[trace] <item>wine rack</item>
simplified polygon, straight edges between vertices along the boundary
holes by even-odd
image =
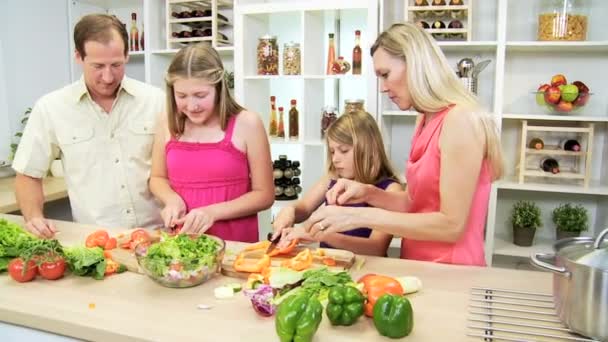
[[[439,5],[432,0],[409,0],[406,10],[405,17],[408,21],[415,23],[426,30],[438,41],[471,41],[472,9],[472,0],[445,0],[437,1]]]
[[[219,12],[220,9],[233,9],[233,0],[168,0],[166,3],[167,49],[179,48],[183,45],[193,43],[206,41],[211,43],[213,47],[219,47],[232,45],[232,24],[229,18]]]
[[[528,177],[541,178],[545,180],[557,179],[560,183],[565,182],[582,183],[583,188],[588,188],[591,177],[591,166],[593,146],[594,123],[588,123],[577,126],[552,126],[529,124],[527,120],[522,120],[521,140],[518,173],[518,179],[520,184],[524,183]],[[535,147],[529,146],[531,139],[542,137],[548,142],[562,140],[566,137],[570,137],[574,135],[582,141],[579,151],[564,150],[559,144],[544,143]],[[550,157],[556,159],[560,165],[558,173],[547,172],[541,169],[540,160],[544,157]]]

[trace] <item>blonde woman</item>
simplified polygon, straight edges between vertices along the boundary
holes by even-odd
[[[150,186],[151,191],[164,205],[161,215],[166,227],[180,228],[182,233],[197,234],[208,233],[227,240],[250,242],[258,241],[258,224],[257,213],[271,206],[274,200],[274,191],[269,144],[262,121],[256,114],[246,110],[237,103],[229,93],[225,78],[223,64],[216,50],[208,44],[203,43],[188,46],[178,52],[169,66],[166,78],[168,113],[156,135],[153,147]]]
[[[357,111],[343,115],[330,126],[327,132],[327,172],[302,198],[293,205],[282,209],[272,224],[277,236],[280,231],[286,232],[279,246],[295,238],[306,239],[313,239],[300,228],[290,229],[294,224],[305,220],[320,206],[325,203],[326,193],[331,188],[341,179],[350,180],[378,188],[383,191],[402,191],[402,187],[386,155],[381,134],[373,117],[365,111]],[[385,256],[392,236],[379,230],[373,231],[365,226],[359,226],[340,232],[343,234],[324,234],[321,238],[316,240],[321,243],[321,247],[346,249],[358,254]],[[367,203],[348,203],[352,207],[368,207]]]
[[[485,266],[484,249],[484,229],[491,183],[501,177],[503,168],[498,133],[492,118],[481,110],[476,98],[461,85],[431,36],[413,24],[404,23],[394,25],[378,37],[371,50],[375,71],[380,80],[381,89],[401,110],[414,109],[422,114],[416,128],[407,165],[407,191],[403,193],[386,191],[348,179],[340,179],[327,195],[328,206],[320,207],[308,220],[306,228],[312,236],[321,239],[327,234],[348,230],[353,227],[366,226],[391,235],[402,237],[401,258],[457,264]],[[371,208],[350,208],[341,206],[353,202],[367,202]]]

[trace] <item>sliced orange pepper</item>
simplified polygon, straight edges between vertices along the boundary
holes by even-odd
[[[265,268],[269,267],[271,262],[270,257],[266,254],[258,260],[249,261],[245,259],[245,253],[240,253],[235,260],[233,266],[236,271],[254,273],[258,273],[262,272]]]
[[[298,239],[293,239],[295,240],[291,240],[289,245],[285,247],[281,248],[276,248],[269,253],[268,255],[272,257],[273,256],[288,254],[292,252],[296,247],[298,245],[299,241]]]
[[[312,265],[313,259],[312,252],[311,254],[310,249],[305,249],[294,257],[290,259],[285,260],[282,264],[282,266],[290,268],[296,271],[300,271],[308,268]]]
[[[100,247],[103,249],[109,238],[109,235],[107,231],[103,230],[97,230],[89,235],[86,239],[85,246],[89,248],[96,247]]]
[[[404,291],[400,283],[396,279],[383,275],[367,274],[357,281],[364,284],[363,292],[367,298],[364,311],[366,316],[373,317],[373,309],[378,298],[385,294],[403,295]]]
[[[268,247],[271,243],[270,241],[262,241],[257,243],[248,245],[244,250],[245,251],[250,251],[262,249],[267,249]]]
[[[104,275],[109,275],[113,274],[117,272],[120,266],[120,264],[116,262],[111,259],[106,259],[106,267]]]
[[[327,266],[336,266],[337,263],[335,259],[331,257],[326,257],[322,259],[323,264],[325,264]]]
[[[116,248],[117,244],[117,242],[116,238],[112,238],[114,237],[108,239],[104,247],[102,247],[106,250],[110,250]]]

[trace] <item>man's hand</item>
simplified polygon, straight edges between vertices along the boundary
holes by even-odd
[[[43,238],[53,238],[57,231],[53,223],[49,220],[42,217],[35,217],[30,219],[26,223],[25,228],[30,232],[36,236]]]

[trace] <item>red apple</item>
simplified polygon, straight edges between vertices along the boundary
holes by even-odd
[[[547,103],[554,104],[558,104],[560,100],[561,96],[561,92],[559,88],[556,86],[550,86],[550,87],[546,89],[544,94],[544,98]]]
[[[544,99],[544,91],[551,86],[548,84],[541,84],[537,90],[536,97],[536,101],[538,105],[542,106],[546,105],[546,103]]]
[[[558,105],[554,108],[559,112],[563,112],[566,113],[572,111],[573,107],[573,103],[562,100],[557,104]]]
[[[571,84],[575,85],[578,89],[580,94],[581,93],[589,93],[590,90],[589,89],[583,82],[579,81],[576,81]]]
[[[559,87],[558,86],[567,84],[567,82],[565,76],[561,74],[557,74],[553,76],[551,80],[551,85],[555,87]]]
[[[579,107],[583,106],[588,102],[590,95],[588,92],[579,92],[578,97],[574,100],[573,105]]]

